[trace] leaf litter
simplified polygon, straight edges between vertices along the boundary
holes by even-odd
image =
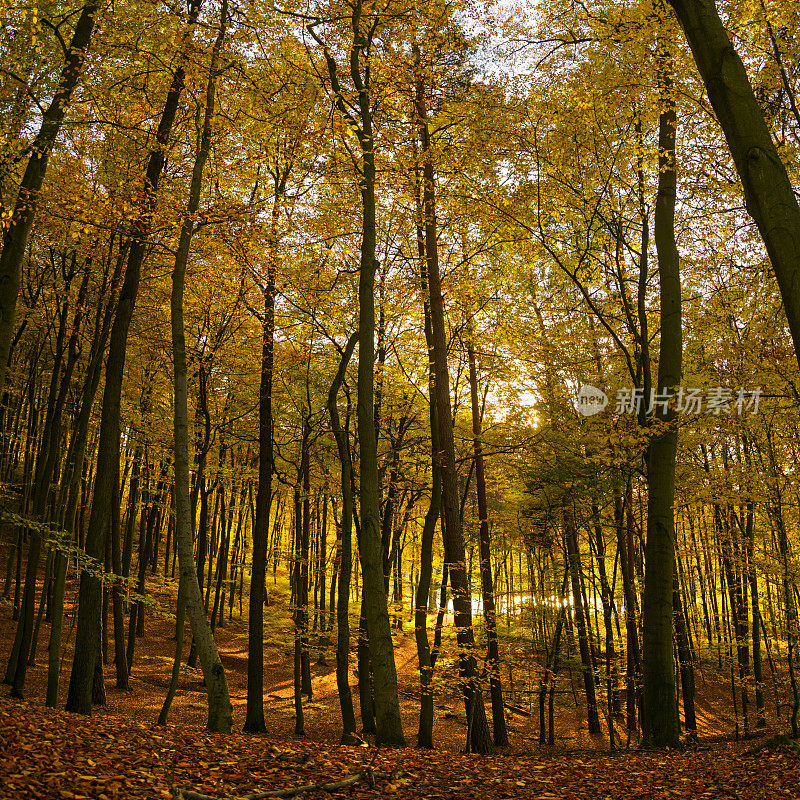
[[[369,780],[359,778],[340,789],[300,791],[295,796],[366,800],[384,795],[402,798],[500,800],[519,797],[540,800],[650,800],[656,798],[771,800],[800,797],[800,759],[796,750],[779,742],[774,746],[748,749],[748,743],[718,744],[708,748],[662,753],[640,751],[550,756],[539,753],[479,756],[410,748],[389,750],[355,746],[332,746],[301,740],[278,741],[268,735],[234,733],[228,736],[209,733],[197,727],[177,726],[159,727],[152,723],[107,715],[88,718],[0,697],[0,798],[43,800],[129,800],[178,797],[181,790],[222,800],[319,784],[336,784],[374,770]]]

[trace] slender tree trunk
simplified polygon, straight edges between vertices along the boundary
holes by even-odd
[[[576,528],[570,499],[565,498],[563,513],[564,525],[564,532],[572,591],[575,624],[578,632],[579,646],[586,699],[588,728],[590,735],[597,735],[601,733],[596,697],[595,684],[592,666],[588,625],[589,621],[581,587],[581,577],[582,569]]]
[[[216,584],[210,621],[212,632],[215,631],[218,621],[222,616],[222,623],[224,627],[224,613],[220,615],[220,604],[224,608],[224,588],[228,570],[228,560],[230,548],[230,535],[231,531],[229,512],[225,498],[224,487],[221,483],[219,491],[220,503],[220,545],[216,569]],[[231,495],[231,503],[234,495],[232,488]],[[221,456],[221,464],[224,461]]]
[[[179,678],[183,647],[185,624],[185,594],[179,582],[176,616],[176,640],[172,671],[168,691],[159,714],[157,724],[163,726],[167,724],[168,715],[176,692]]]
[[[762,668],[760,628],[760,620],[761,616],[759,599],[758,576],[754,563],[754,505],[752,501],[747,502],[747,518],[745,531],[747,563],[746,567],[747,579],[750,585],[750,594],[752,621],[752,644],[753,670],[755,685],[756,719],[756,728],[766,728]],[[747,441],[744,441],[748,470],[752,469]]]
[[[94,0],[90,0],[83,6],[66,53],[59,83],[51,102],[43,113],[40,129],[30,148],[30,155],[22,180],[9,226],[5,229],[0,257],[0,396],[4,390],[7,365],[14,336],[15,312],[22,276],[22,267],[34,218],[39,204],[41,190],[45,177],[49,158],[79,79],[94,29],[99,4]]]
[[[491,568],[491,555],[482,438],[477,375],[474,350],[471,340],[467,344],[469,370],[477,501],[478,501],[482,598],[487,640],[487,667],[489,671],[492,712],[493,742],[495,746],[507,746],[508,742],[499,667],[499,651],[496,624],[496,615],[493,582]]]
[[[309,620],[308,600],[309,592],[310,534],[310,424],[308,416],[303,423],[303,431],[301,448],[302,512],[301,536],[300,545],[297,601],[301,651],[301,691],[310,700],[313,694],[311,680],[309,644],[308,634]]]
[[[776,275],[794,344],[796,356],[800,359],[800,208],[785,167],[776,148],[741,59],[735,49],[718,13],[714,0],[668,0],[682,25],[717,118],[720,123],[743,186],[747,210],[757,225]]]
[[[684,726],[690,739],[697,739],[697,728],[694,699],[695,691],[695,682],[691,648],[688,639],[686,619],[680,593],[678,576],[676,568],[673,580],[673,608],[675,636],[684,711]]]
[[[645,742],[653,747],[677,746],[679,738],[679,730],[673,656],[673,605],[675,464],[678,435],[674,408],[662,409],[668,430],[652,439],[648,452],[648,503],[644,590],[642,603],[643,733]],[[663,106],[659,126],[659,172],[655,216],[655,237],[658,259],[660,294],[661,332],[657,390],[659,397],[670,397],[680,383],[682,370],[681,291],[678,253],[675,240],[674,225],[677,180],[675,154],[677,118],[672,90],[672,59],[666,39],[661,34],[658,41],[659,57],[659,87]]]
[[[359,500],[361,521],[359,540],[365,613],[370,647],[370,662],[375,679],[376,745],[403,746],[405,742],[400,711],[396,668],[388,609],[388,598],[384,587],[382,547],[380,535],[380,491],[374,411],[374,361],[375,313],[374,290],[376,263],[376,228],[375,161],[371,88],[368,68],[362,76],[361,62],[368,54],[370,45],[365,33],[366,20],[362,20],[362,0],[357,0],[351,10],[353,36],[350,48],[350,75],[355,91],[359,122],[356,127],[361,153],[361,175],[359,183],[362,205],[362,231],[359,279],[359,338],[357,419],[360,448],[360,471]],[[339,112],[347,119],[355,121],[344,101],[335,63],[326,47],[324,53],[331,85]]]
[[[277,196],[273,208],[271,234],[268,245],[267,280],[264,290],[264,315],[262,321],[262,351],[259,393],[259,480],[256,496],[255,519],[253,529],[253,549],[248,619],[248,662],[246,715],[244,731],[265,732],[263,700],[263,612],[266,571],[266,550],[269,527],[269,511],[272,487],[273,458],[272,441],[273,436],[272,397],[274,354],[275,303],[277,257],[277,219],[280,209]]]
[[[560,609],[553,635],[550,650],[546,652],[545,672],[540,682],[539,697],[539,745],[547,744],[554,745],[553,693],[556,674],[558,669],[558,663],[562,631],[567,614],[567,606],[564,602],[567,581],[569,573],[569,565],[567,565],[563,576],[559,598]],[[545,704],[548,694],[550,695],[549,724],[545,723]]]
[[[291,576],[292,592],[291,603],[293,610],[294,644],[294,660],[293,679],[295,714],[295,724],[294,735],[299,736],[304,735],[304,713],[302,703],[303,680],[302,651],[303,622],[301,601],[302,589],[301,583],[302,579],[303,523],[303,517],[301,487],[303,469],[301,465],[294,489],[294,550]],[[303,440],[301,460],[305,458],[305,442]],[[303,437],[305,440],[305,423]]]
[[[137,568],[137,576],[136,593],[144,598],[147,566],[150,560],[153,547],[154,532],[159,514],[159,506],[166,502],[167,489],[166,484],[166,476],[169,463],[166,459],[162,464],[155,495],[149,509],[143,504],[142,514],[143,536],[139,537],[141,543]],[[136,636],[144,636],[144,616],[145,606],[143,600],[134,600],[131,606],[127,650],[127,661],[128,671],[132,668]]]
[[[208,729],[214,732],[230,733],[232,725],[232,710],[225,673],[206,617],[193,554],[190,500],[187,370],[183,309],[184,282],[189,253],[192,227],[189,223],[196,209],[196,204],[183,224],[173,275],[171,302],[171,320],[174,374],[174,462],[175,534],[179,564],[179,590],[185,593],[186,612],[190,621],[194,645],[199,655],[208,698]],[[203,127],[202,142],[207,143],[206,147],[201,146],[195,163],[189,199],[199,198],[204,163],[208,153],[213,115],[214,83],[215,65],[212,60]],[[227,6],[223,3],[220,31],[215,48],[217,52],[225,29]]]
[[[347,431],[342,427],[337,404],[337,396],[358,339],[358,334],[352,334],[342,354],[337,372],[328,394],[327,406],[340,460],[341,472],[342,514],[341,523],[341,553],[336,611],[337,623],[336,678],[342,717],[342,744],[356,744],[356,724],[349,680],[349,652],[350,648],[349,603],[352,562],[352,531],[353,509],[352,466]]]
[[[121,580],[117,577],[113,581],[112,592],[114,636],[115,654],[116,684],[118,689],[125,690],[129,689],[129,680],[127,659],[125,649],[123,600]],[[121,576],[120,510],[120,491],[119,468],[117,468],[113,486],[113,494],[111,512],[111,528],[110,532],[112,557],[112,568],[114,575]]]
[[[459,652],[459,670],[468,723],[467,752],[488,753],[492,748],[481,690],[478,683],[470,592],[460,510],[458,479],[456,470],[443,298],[439,272],[433,161],[423,80],[420,76],[415,87],[416,121],[420,137],[423,166],[423,203],[426,263],[428,274],[435,372],[437,415],[442,461],[441,465],[445,524],[445,560],[448,564]],[[419,49],[415,46],[415,57],[419,62]]]
[[[127,504],[127,518],[125,524],[125,532],[122,553],[122,579],[129,579],[133,550],[133,543],[141,485],[141,465],[143,454],[143,449],[141,443],[137,443],[134,450]]]
[[[597,504],[593,503],[592,510],[597,556],[598,572],[600,580],[605,634],[605,663],[608,723],[611,751],[615,749],[614,715],[618,708],[617,678],[613,623],[613,618],[615,611],[613,596],[613,592],[608,582],[605,560],[606,556],[606,548],[603,535],[600,509]]]
[[[425,336],[428,353],[428,384],[429,416],[431,440],[431,463],[432,481],[430,501],[425,515],[421,537],[420,567],[414,615],[415,632],[420,674],[420,686],[421,696],[417,746],[421,748],[433,748],[434,701],[432,683],[435,655],[430,648],[427,630],[427,615],[433,568],[433,546],[437,521],[441,514],[442,483],[438,454],[440,450],[435,385],[435,366],[433,360],[433,334],[431,324],[424,232],[424,219],[420,186],[417,192],[417,210],[418,220],[417,233]]]
[[[786,625],[787,657],[787,663],[792,694],[792,702],[789,721],[791,726],[793,738],[798,738],[798,713],[800,709],[800,693],[796,671],[797,628],[798,622],[797,608],[792,591],[792,579],[790,573],[788,539],[782,506],[782,500],[779,490],[777,500],[773,505],[773,515],[775,519],[778,538],[779,551],[781,556],[783,601]],[[773,463],[773,470],[777,475],[777,471]]]
[[[319,633],[318,640],[319,658],[318,663],[327,667],[326,652],[328,646],[326,600],[327,566],[327,537],[328,515],[328,486],[326,481],[323,491],[323,503],[322,518],[319,530],[319,552],[317,561],[318,565],[317,573],[319,585]]]

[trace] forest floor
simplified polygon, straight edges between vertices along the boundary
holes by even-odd
[[[205,734],[205,692],[200,671],[184,667],[167,728],[154,726],[168,683],[174,651],[174,586],[169,583],[148,587],[157,605],[146,608],[146,635],[137,639],[130,691],[115,690],[113,663],[106,666],[107,704],[89,719],[44,708],[48,624],[42,624],[36,666],[29,668],[25,701],[10,700],[5,689],[0,700],[0,798],[104,798],[170,797],[170,784],[221,797],[339,779],[359,772],[375,754],[374,748],[339,746],[340,720],[332,646],[328,648],[327,665],[318,663],[318,647],[312,646],[313,699],[304,703],[305,738],[294,737],[290,616],[280,586],[271,592],[272,603],[265,608],[265,711],[268,736],[241,735],[246,699],[247,630],[244,621],[236,616],[215,632],[234,707],[234,735],[227,737]],[[538,714],[518,694],[508,718],[510,746],[491,759],[462,755],[466,733],[463,707],[455,690],[455,664],[443,657],[437,667],[434,739],[438,751],[380,751],[373,768],[388,774],[401,767],[409,774],[380,781],[374,790],[364,780],[338,792],[342,797],[365,798],[388,792],[407,796],[496,798],[663,797],[678,795],[759,799],[799,796],[800,757],[780,748],[744,755],[756,742],[734,742],[730,695],[723,676],[707,665],[698,675],[697,703],[700,746],[668,756],[637,752],[608,754],[608,736],[588,736],[582,694],[571,690],[581,682],[579,673],[562,672],[556,714],[556,748],[538,748]],[[416,652],[412,624],[394,636],[404,724],[408,745],[415,743],[418,707]],[[14,631],[10,602],[0,602],[0,656],[4,670]],[[73,631],[67,642],[61,684],[63,704],[72,656]],[[69,630],[73,608],[67,604],[64,630]],[[352,690],[358,719],[358,691]],[[534,682],[538,671],[538,661],[532,665]],[[625,738],[621,719],[616,731]]]
[[[798,797],[800,758],[794,750],[780,746],[750,752],[741,745],[719,744],[707,749],[670,753],[590,753],[550,755],[495,754],[491,756],[471,756],[444,751],[390,750],[286,740],[281,735],[211,735],[195,725],[173,725],[161,729],[151,722],[104,714],[86,718],[3,698],[0,702],[0,798],[135,800],[139,798],[181,798],[180,790],[188,789],[212,798],[227,798],[355,777],[369,766],[381,774],[372,787],[366,777],[331,794],[342,800],[366,800],[389,794],[402,798],[470,798],[490,800],[515,797],[541,800],[689,798],[732,798],[736,800],[775,800]],[[306,797],[331,796],[317,792]]]

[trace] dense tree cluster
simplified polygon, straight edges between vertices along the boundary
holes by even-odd
[[[432,747],[437,672],[454,676],[464,703],[468,752],[507,745],[506,708],[514,699],[513,659],[532,663],[541,742],[553,742],[556,686],[566,663],[579,671],[589,733],[607,735],[612,749],[635,740],[662,747],[696,735],[695,671],[707,664],[728,675],[736,730],[745,736],[772,717],[798,736],[800,513],[797,467],[800,331],[800,104],[800,8],[789,0],[546,0],[524,5],[351,0],[268,6],[244,0],[42,2],[5,7],[0,42],[0,485],[2,496],[3,596],[15,628],[4,679],[21,698],[38,650],[48,649],[46,704],[86,714],[101,701],[112,663],[117,687],[126,689],[157,586],[172,588],[176,614],[175,665],[160,721],[166,722],[184,657],[203,670],[211,731],[265,731],[264,607],[280,577],[291,597],[296,734],[304,733],[304,697],[313,697],[312,652],[335,654],[344,743],[365,731],[390,747],[413,741],[403,728],[393,636],[413,624],[419,666],[419,746]],[[214,633],[237,615],[248,621],[247,718],[235,721]],[[580,387],[609,402],[595,415],[581,414]],[[67,643],[64,608],[73,608],[68,685],[61,667]],[[349,687],[357,666],[358,704]]]

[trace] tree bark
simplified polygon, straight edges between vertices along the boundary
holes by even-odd
[[[439,273],[434,173],[425,94],[426,88],[422,77],[418,77],[415,86],[415,110],[423,164],[423,203],[426,263],[428,274],[435,376],[435,398],[441,450],[441,464],[445,527],[445,561],[448,566],[459,650],[459,671],[468,724],[467,752],[489,753],[492,748],[481,690],[477,680],[477,666],[472,619],[471,597],[468,580],[455,457],[445,324],[444,306]],[[419,48],[415,45],[415,56],[419,61]]]
[[[717,10],[714,0],[668,0],[682,25],[715,113],[720,123],[743,186],[747,210],[757,225],[773,267],[784,304],[796,354],[800,361],[800,209],[785,167],[778,153],[742,61],[734,48]]]
[[[158,717],[157,724],[163,726],[167,724],[168,715],[176,692],[179,678],[183,647],[185,627],[185,593],[179,583],[176,614],[176,640],[172,671],[167,693]]]
[[[673,601],[675,465],[678,435],[674,409],[670,405],[659,421],[666,423],[666,431],[656,435],[649,445],[647,479],[648,485],[647,534],[645,556],[645,575],[642,604],[643,732],[645,744],[656,747],[675,747],[679,740],[679,730],[673,656]],[[661,329],[657,392],[662,396],[671,395],[680,383],[682,370],[681,290],[678,253],[674,229],[677,178],[675,156],[677,118],[672,90],[672,61],[665,38],[659,35],[659,87],[663,106],[659,124],[659,173],[655,215],[655,237],[658,259]]]
[[[37,209],[50,155],[81,73],[94,28],[98,5],[97,0],[90,0],[83,7],[68,48],[59,83],[52,101],[43,114],[40,129],[30,148],[31,152],[19,190],[9,227],[5,230],[0,258],[0,396],[3,392],[11,344],[14,336],[15,310],[21,282],[22,266],[32,226]]]
[[[496,623],[496,614],[491,562],[491,555],[486,486],[476,364],[473,344],[471,340],[467,344],[469,371],[477,502],[479,518],[480,559],[483,609],[486,628],[487,644],[487,667],[489,671],[492,715],[493,742],[495,746],[508,746],[508,740],[499,667],[499,652]]]
[[[749,582],[752,620],[752,645],[753,669],[755,685],[756,718],[756,728],[766,728],[762,670],[760,627],[760,621],[761,615],[759,598],[758,575],[754,563],[754,502],[750,498],[746,505],[747,512],[745,528],[746,570],[746,578]],[[743,445],[748,472],[752,470],[748,438],[743,437]]]
[[[582,569],[577,537],[577,531],[570,499],[565,498],[563,513],[565,542],[571,583],[575,623],[578,631],[579,647],[586,698],[588,729],[591,735],[601,734],[597,704],[588,626],[589,620],[581,586]]]
[[[361,151],[361,177],[359,182],[362,205],[362,233],[359,278],[359,297],[357,416],[360,451],[360,474],[359,497],[361,521],[359,538],[365,615],[369,640],[371,665],[375,680],[376,745],[405,746],[400,710],[396,669],[388,608],[388,598],[383,579],[383,555],[380,534],[380,492],[374,412],[374,380],[375,314],[374,289],[376,265],[376,229],[375,162],[371,86],[368,68],[362,73],[361,60],[368,55],[378,18],[362,18],[362,0],[357,0],[352,8],[352,37],[350,49],[350,76],[355,90],[358,121],[353,117],[344,101],[335,63],[327,47],[324,51],[331,87],[336,98],[336,106],[345,119],[353,123]]]
[[[309,622],[308,600],[309,594],[310,514],[310,420],[308,416],[304,419],[301,446],[301,474],[298,478],[298,482],[302,481],[302,511],[301,515],[299,560],[297,564],[297,590],[296,594],[297,614],[297,623],[300,639],[301,671],[301,690],[310,701],[312,694],[308,632]]]
[[[193,554],[190,500],[187,370],[183,307],[184,284],[193,224],[192,219],[198,205],[204,164],[210,148],[211,125],[213,113],[215,63],[212,56],[211,78],[208,85],[202,142],[194,167],[190,192],[190,202],[181,232],[181,237],[175,262],[171,299],[171,327],[174,370],[174,463],[175,535],[179,564],[179,595],[182,591],[193,635],[193,643],[199,655],[208,698],[207,726],[210,731],[230,733],[232,725],[232,706],[230,701],[226,677],[205,612]],[[223,1],[220,31],[215,48],[224,35],[227,8]],[[194,19],[199,9],[199,0],[195,0]]]
[[[431,650],[427,630],[427,616],[433,569],[433,545],[437,521],[441,514],[442,483],[439,462],[440,445],[438,427],[435,382],[435,366],[433,360],[433,336],[431,324],[427,268],[423,225],[424,217],[419,185],[417,193],[417,214],[418,218],[417,235],[419,256],[424,328],[428,357],[429,418],[431,441],[431,462],[432,482],[429,506],[425,515],[421,537],[420,567],[414,614],[415,632],[420,674],[420,713],[417,746],[421,748],[433,748],[434,702],[432,684],[435,655]]]
[[[690,739],[697,740],[697,727],[694,698],[695,692],[695,684],[692,654],[688,636],[686,619],[680,592],[678,574],[675,566],[673,578],[673,609],[675,636],[684,711],[684,727]]]
[[[358,340],[358,334],[352,334],[342,354],[337,372],[328,394],[327,406],[340,460],[341,472],[342,514],[341,521],[341,548],[336,609],[337,627],[336,678],[343,725],[341,744],[357,744],[355,718],[349,679],[349,652],[350,648],[349,603],[352,562],[352,532],[353,510],[352,465],[347,434],[341,423],[337,403],[337,397],[349,363]]]
[[[277,222],[280,209],[281,183],[276,188],[268,243],[267,280],[264,289],[264,315],[262,321],[262,353],[259,392],[259,479],[256,497],[251,578],[248,614],[248,660],[246,716],[244,730],[251,732],[265,732],[263,700],[264,671],[263,660],[263,612],[266,570],[267,544],[273,468],[273,417],[272,406],[277,255]]]
[[[113,619],[115,655],[116,685],[118,689],[125,690],[129,689],[129,677],[127,660],[124,643],[124,620],[122,586],[120,577],[115,577],[112,587]],[[119,466],[114,477],[111,513],[111,527],[110,531],[112,558],[112,569],[115,576],[121,576],[120,508],[120,489]]]

